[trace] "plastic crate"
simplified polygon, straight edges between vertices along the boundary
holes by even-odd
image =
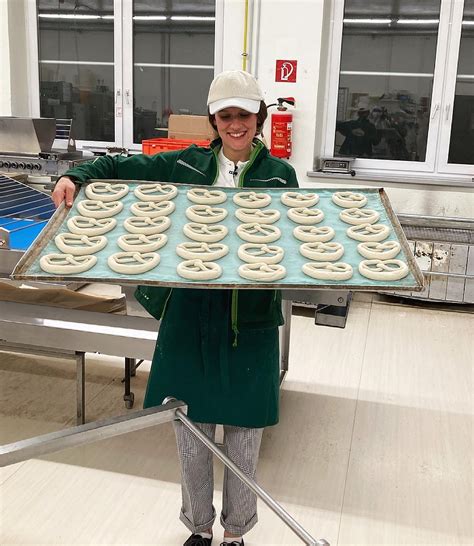
[[[142,151],[144,154],[151,155],[166,151],[177,150],[186,148],[192,144],[203,147],[209,147],[210,140],[177,139],[167,138],[155,138],[142,141]]]

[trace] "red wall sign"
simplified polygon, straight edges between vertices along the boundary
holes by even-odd
[[[297,60],[276,60],[276,69],[275,82],[296,82],[297,66]]]

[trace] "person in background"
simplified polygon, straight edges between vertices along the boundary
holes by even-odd
[[[357,120],[339,121],[336,124],[336,130],[346,137],[339,150],[339,155],[359,157],[371,157],[373,153],[372,147],[380,141],[375,127],[369,120],[370,109],[364,107],[360,107],[357,112]]]
[[[214,439],[216,424],[224,424],[224,444],[228,455],[247,476],[255,477],[263,428],[278,423],[279,407],[279,326],[283,324],[280,292],[274,290],[174,289],[141,285],[135,296],[152,315],[162,320],[144,402],[145,407],[160,405],[166,396],[172,396],[188,403],[188,415],[210,439]],[[227,71],[218,75],[211,84],[207,103],[210,122],[219,135],[209,149],[192,146],[186,149],[149,156],[140,154],[130,157],[100,157],[93,162],[76,166],[57,182],[52,197],[57,206],[64,200],[71,207],[76,184],[92,178],[181,182],[191,184],[265,189],[271,187],[293,188],[298,186],[296,173],[289,164],[272,156],[259,138],[267,113],[261,89],[254,77],[244,71]],[[213,504],[213,472],[212,453],[177,420],[174,424],[182,476],[182,504],[180,519],[192,533],[184,546],[210,546],[216,514]],[[224,478],[221,523],[225,530],[222,545],[244,545],[243,537],[257,522],[256,496],[226,468]]]

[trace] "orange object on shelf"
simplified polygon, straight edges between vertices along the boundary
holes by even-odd
[[[177,139],[172,138],[155,138],[142,141],[142,151],[144,154],[151,155],[166,151],[177,150],[186,148],[192,144],[203,147],[209,147],[210,140]]]

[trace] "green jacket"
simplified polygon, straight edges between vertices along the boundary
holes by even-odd
[[[139,154],[128,157],[118,156],[104,156],[97,158],[91,162],[83,163],[69,170],[65,174],[81,184],[89,179],[109,179],[140,180],[183,183],[202,185],[212,185],[216,183],[219,172],[217,156],[222,144],[220,139],[216,139],[209,149],[193,145],[183,150],[160,153],[152,156]],[[232,326],[236,334],[239,330],[269,328],[284,324],[281,312],[281,295],[279,291],[263,290],[234,290],[232,296]],[[238,187],[250,187],[261,188],[272,187],[293,188],[298,186],[296,174],[293,168],[287,163],[270,155],[268,150],[260,140],[255,139],[255,145],[248,164],[242,172],[239,179]],[[163,317],[172,289],[152,286],[139,286],[135,294],[138,300],[151,315],[158,319]]]

